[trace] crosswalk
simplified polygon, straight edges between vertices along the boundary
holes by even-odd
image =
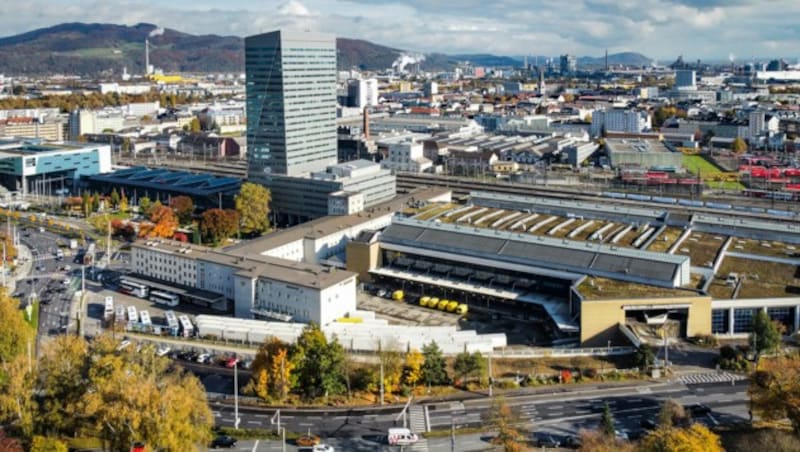
[[[427,432],[425,416],[425,410],[424,406],[420,405],[411,405],[408,410],[409,420],[409,427],[411,431],[415,433],[420,434]]]
[[[722,382],[740,381],[746,379],[747,377],[743,375],[726,372],[707,372],[705,373],[699,373],[685,374],[678,377],[678,381],[684,384],[717,383]]]

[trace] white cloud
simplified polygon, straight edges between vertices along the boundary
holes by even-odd
[[[460,0],[457,4],[434,0],[197,0],[174,0],[169,3],[153,0],[0,0],[0,29],[9,35],[64,22],[102,22],[132,24],[146,22],[195,34],[233,34],[243,36],[280,28],[307,29],[330,33],[343,37],[365,39],[392,47],[422,52],[471,53],[493,52],[514,55],[556,55],[561,53],[600,56],[607,47],[610,52],[635,51],[663,60],[674,59],[679,53],[690,59],[715,57],[724,60],[731,51],[741,55],[793,57],[800,44],[800,32],[795,19],[800,12],[798,0],[773,0],[767,3],[759,0],[575,0],[554,2],[550,0]]]
[[[296,0],[289,0],[288,2],[282,5],[278,8],[278,12],[285,15],[292,16],[311,16],[311,13],[305,5]]]

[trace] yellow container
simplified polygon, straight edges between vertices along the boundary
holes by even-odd
[[[447,306],[449,303],[449,301],[445,299],[441,299],[443,300],[440,300],[437,306],[437,309],[440,310],[445,310]]]
[[[468,305],[462,303],[461,305],[460,303],[456,309],[456,313],[460,315],[465,315],[468,311]]]
[[[426,296],[424,296],[420,298],[419,303],[420,306],[427,307],[429,303],[430,299],[430,297]]]
[[[392,293],[392,299],[396,301],[402,301],[404,298],[404,292],[401,290],[397,290]]]
[[[449,312],[453,312],[459,305],[460,304],[456,301],[450,301],[446,307],[446,310]]]
[[[440,300],[436,297],[431,297],[428,304],[428,307],[435,309],[437,306]]]

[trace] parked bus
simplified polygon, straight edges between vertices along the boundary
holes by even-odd
[[[122,293],[131,295],[135,296],[139,298],[147,298],[149,294],[149,287],[139,283],[129,280],[125,278],[121,278],[119,284],[119,291]]]
[[[178,295],[162,291],[151,291],[149,297],[150,300],[157,304],[166,305],[164,306],[173,307],[178,306],[180,300]]]

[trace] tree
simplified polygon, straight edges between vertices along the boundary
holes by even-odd
[[[191,223],[195,207],[191,198],[187,196],[178,196],[170,198],[169,207],[171,207],[176,215],[181,225],[186,225]]]
[[[478,351],[471,354],[467,352],[463,352],[457,355],[456,355],[453,366],[455,374],[462,380],[462,384],[466,384],[466,380],[471,377],[476,377],[481,378],[485,376],[486,364],[486,360]]]
[[[201,130],[201,124],[198,118],[194,117],[189,124],[189,131],[193,133],[199,133]]]
[[[422,379],[422,369],[425,359],[422,353],[416,349],[411,349],[406,355],[404,368],[403,371],[403,383],[410,387],[416,387]]]
[[[99,210],[100,206],[100,198],[99,194],[96,192],[91,196],[90,200],[91,204],[91,212],[96,212]]]
[[[127,213],[129,210],[129,202],[127,197],[123,194],[120,199],[119,204],[119,211],[123,213]]]
[[[239,193],[235,198],[235,208],[240,216],[240,229],[242,233],[249,235],[259,235],[269,230],[269,205],[271,198],[270,191],[260,184],[247,182],[243,183]]]
[[[751,375],[749,393],[753,410],[766,420],[779,420],[788,418],[791,423],[795,433],[800,435],[800,354],[795,354],[760,359],[759,369]]]
[[[616,436],[614,421],[609,404],[605,402],[603,412],[601,417],[600,430],[605,436],[614,437]]]
[[[0,363],[7,362],[19,355],[26,353],[29,342],[33,340],[35,332],[31,325],[25,320],[23,312],[19,308],[19,302],[15,299],[10,297],[5,289],[0,289],[0,332]]]
[[[378,355],[380,361],[383,366],[384,388],[385,395],[390,395],[398,391],[402,380],[404,360],[402,354],[394,344],[387,346],[383,346]]]
[[[149,215],[149,211],[152,206],[152,202],[150,198],[145,196],[139,199],[139,213],[146,216]]]
[[[89,218],[87,222],[94,227],[94,229],[104,236],[108,235],[111,222],[109,214],[101,214],[99,215],[95,215]]]
[[[782,340],[781,326],[779,323],[772,321],[768,314],[764,311],[759,309],[753,318],[751,339],[750,342],[758,354],[765,352],[775,351],[780,345]]]
[[[32,434],[35,415],[35,402],[33,398],[34,383],[34,376],[29,358],[21,353],[8,360],[3,360],[0,364],[0,424],[13,425],[23,434],[28,435]]]
[[[120,200],[120,196],[116,189],[117,188],[114,188],[111,193],[110,198],[111,205],[115,208],[119,206]]]
[[[201,216],[200,229],[202,236],[207,242],[218,243],[227,239],[234,235],[238,227],[239,221],[239,214],[236,210],[214,208],[206,210]]]
[[[518,416],[502,397],[498,397],[493,403],[490,418],[491,425],[498,432],[496,437],[492,439],[492,443],[499,445],[507,452],[516,452],[524,450],[523,443],[524,439],[516,426],[519,422]]]
[[[295,387],[305,399],[314,399],[320,396],[326,397],[341,394],[345,391],[344,365],[345,357],[344,349],[335,339],[329,342],[317,324],[311,323],[304,328],[296,343],[292,357],[296,376]]]
[[[173,236],[178,226],[178,220],[171,208],[160,205],[154,205],[151,211],[150,219],[154,226],[153,226],[148,235],[158,237],[169,238]]]
[[[657,417],[657,423],[658,427],[668,428],[685,423],[688,419],[685,410],[681,404],[672,399],[667,399],[662,405]]]
[[[661,427],[647,434],[641,441],[638,449],[643,452],[699,451],[708,452],[723,452],[720,438],[703,425],[695,423],[686,428],[668,427]]]
[[[281,348],[273,358],[270,371],[271,391],[271,396],[279,402],[284,400],[288,394],[291,387],[291,375],[295,365],[289,360],[287,348]]]
[[[631,452],[636,450],[634,446],[628,442],[612,436],[608,436],[599,431],[592,431],[586,430],[580,432],[579,435],[581,442],[581,446],[579,450],[582,452],[596,452],[603,451],[626,452]]]
[[[634,358],[634,361],[637,367],[642,371],[646,371],[655,361],[655,354],[652,348],[649,344],[643,343],[637,348]]]
[[[746,142],[740,137],[736,137],[733,142],[731,146],[734,153],[738,155],[743,153],[747,151],[748,147]]]
[[[31,452],[68,452],[68,447],[60,440],[56,438],[47,437],[41,436],[34,436],[31,446]]]
[[[82,195],[82,211],[85,218],[88,218],[93,211],[92,208],[92,198],[88,192],[84,191]]]
[[[70,437],[88,431],[98,434],[110,450],[127,450],[133,441],[143,441],[167,450],[187,450],[187,445],[200,445],[210,440],[213,417],[207,403],[204,389],[197,378],[171,366],[167,358],[157,356],[153,347],[145,347],[138,353],[131,347],[118,351],[119,343],[108,336],[99,336],[89,345],[84,339],[71,336],[60,336],[46,346],[36,382],[40,413],[37,417],[37,430],[49,436]]]
[[[447,384],[449,380],[446,369],[446,364],[441,351],[435,341],[433,341],[423,346],[422,353],[424,360],[421,370],[421,375],[422,381],[429,386],[434,385],[440,385]]]

